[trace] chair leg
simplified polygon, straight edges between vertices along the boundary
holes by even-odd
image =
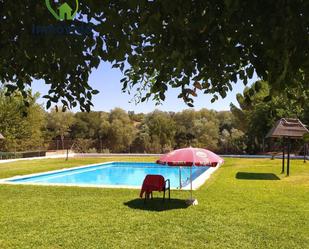
[[[145,193],[144,203],[146,203],[146,200],[149,199],[150,199],[150,193],[146,192]]]

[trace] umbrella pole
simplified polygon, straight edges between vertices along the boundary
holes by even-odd
[[[187,204],[192,205],[198,205],[198,203],[196,199],[193,199],[193,189],[192,184],[193,186],[192,179],[192,165],[190,168],[190,190],[191,194],[190,194],[191,196],[189,200],[187,200]]]
[[[191,202],[193,198],[192,195],[192,165],[190,168],[190,178],[191,192]]]
[[[181,172],[181,167],[179,167],[179,188],[182,189],[182,185]]]

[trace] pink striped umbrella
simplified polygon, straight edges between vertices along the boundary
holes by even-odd
[[[196,200],[192,200],[192,166],[204,166],[215,167],[219,164],[221,164],[225,161],[223,159],[214,153],[206,149],[198,148],[193,148],[189,148],[177,149],[161,156],[156,162],[156,163],[165,165],[174,166],[189,166],[190,168],[190,172],[191,198],[190,202],[193,204]]]
[[[207,166],[214,167],[224,162],[224,160],[220,157],[214,153],[206,149],[197,148],[193,148],[189,148],[177,149],[161,156],[157,162],[159,164],[166,164],[170,166]]]

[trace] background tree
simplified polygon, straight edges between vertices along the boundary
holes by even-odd
[[[246,143],[246,138],[245,133],[240,130],[233,128],[229,129],[231,130],[223,129],[220,134],[219,145],[220,151],[221,151],[225,154],[235,154],[233,153],[241,154],[245,153],[247,147],[245,141]]]
[[[100,153],[104,149],[108,150],[108,145],[109,131],[110,127],[109,118],[109,113],[103,112],[100,113],[101,122],[99,126],[99,139],[100,139],[99,143]]]
[[[193,110],[189,110],[189,109],[175,114],[174,118],[176,125],[176,131],[175,138],[176,146],[179,148],[184,147],[193,146],[194,139],[196,139],[193,123],[196,118],[197,113]]]
[[[78,146],[81,152],[87,152],[87,150],[96,148],[97,151],[102,151],[103,147],[103,143],[107,138],[109,126],[109,120],[108,113],[102,112],[91,112],[87,113],[79,112],[74,115],[75,120],[72,125],[70,134],[73,139],[78,139],[78,145],[75,142],[75,147]]]
[[[62,149],[66,149],[65,148],[64,140],[67,135],[69,135],[70,129],[74,121],[74,116],[72,112],[66,111],[57,111],[54,107],[48,115],[48,120],[47,127],[50,133],[53,138],[59,137],[61,141],[61,142]]]
[[[134,139],[136,131],[133,121],[131,121],[128,114],[123,110],[119,108],[115,108],[110,112],[109,119],[110,127],[109,125],[108,136],[108,147],[114,152],[130,152],[130,147]]]
[[[169,150],[173,149],[174,145],[174,141],[175,129],[176,128],[174,120],[171,117],[171,113],[164,112],[156,110],[155,111],[146,115],[143,121],[140,126],[140,130],[134,143],[136,146],[140,141],[140,145],[136,148],[143,146],[145,150],[152,153],[162,153]]]
[[[155,144],[152,142],[151,133],[148,126],[144,121],[138,128],[138,131],[132,145],[132,152],[143,153],[158,153],[162,150],[160,150],[160,146],[159,144]]]
[[[264,100],[269,94],[269,87],[268,82],[258,81],[249,88],[247,87],[242,94],[238,94],[237,98],[240,108],[237,108],[235,105],[231,104],[231,110],[235,117],[240,129],[246,134],[248,141],[247,140],[248,152],[254,153],[262,151],[265,137],[268,132],[277,120],[284,117],[293,118],[302,118],[303,113],[303,109],[299,102],[294,99],[289,98],[287,92],[283,91],[277,96]]]
[[[211,150],[216,150],[217,148],[218,141],[219,137],[219,123],[216,117],[216,113],[214,111],[210,111],[206,109],[203,109],[198,112],[197,113],[197,119],[193,121],[193,126],[194,136],[197,138],[194,143],[194,147],[198,147],[207,148]]]
[[[16,93],[10,97],[6,97],[6,92],[4,89],[0,89],[0,130],[4,137],[5,135],[5,140],[1,141],[2,147],[1,149],[5,151],[21,151],[32,150],[43,147],[44,143],[43,135],[44,136],[43,131],[46,123],[45,118],[44,112],[41,106],[35,103],[38,97],[38,93],[33,96],[29,91],[27,101],[30,106],[26,106],[20,93]]]
[[[5,90],[0,90],[0,131],[6,138],[0,145],[0,149],[6,151],[15,151],[37,150],[45,147],[53,150],[57,148],[50,140],[62,139],[62,148],[65,148],[64,139],[69,137],[71,145],[74,141],[73,149],[79,152],[114,152],[161,153],[176,149],[190,146],[207,148],[219,153],[257,153],[264,152],[263,144],[266,144],[266,151],[276,151],[276,146],[280,146],[280,141],[269,142],[264,140],[266,134],[276,121],[283,117],[291,117],[300,118],[306,125],[306,120],[308,108],[308,89],[301,90],[293,88],[288,91],[282,91],[279,96],[268,98],[269,92],[269,86],[266,82],[258,81],[249,88],[245,89],[243,93],[238,95],[239,107],[231,104],[231,112],[224,111],[220,112],[204,109],[197,111],[191,109],[176,113],[170,112],[155,111],[147,114],[137,114],[117,108],[109,112],[93,112],[85,113],[57,112],[53,109],[50,113],[46,113],[40,105],[36,104],[37,96],[28,97],[29,108],[25,103],[21,94],[17,92],[11,97],[5,95]],[[295,143],[295,152],[300,153],[303,145]]]

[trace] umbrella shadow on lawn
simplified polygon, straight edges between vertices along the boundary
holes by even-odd
[[[280,180],[280,178],[276,175],[272,173],[262,173],[244,172],[237,172],[236,177],[236,179],[249,180]]]
[[[171,199],[169,200],[167,199],[163,202],[162,198],[157,198],[149,199],[144,202],[144,199],[140,198],[123,203],[130,208],[151,211],[157,211],[157,212],[170,210],[177,209],[184,209],[188,207],[185,200],[177,199]]]

